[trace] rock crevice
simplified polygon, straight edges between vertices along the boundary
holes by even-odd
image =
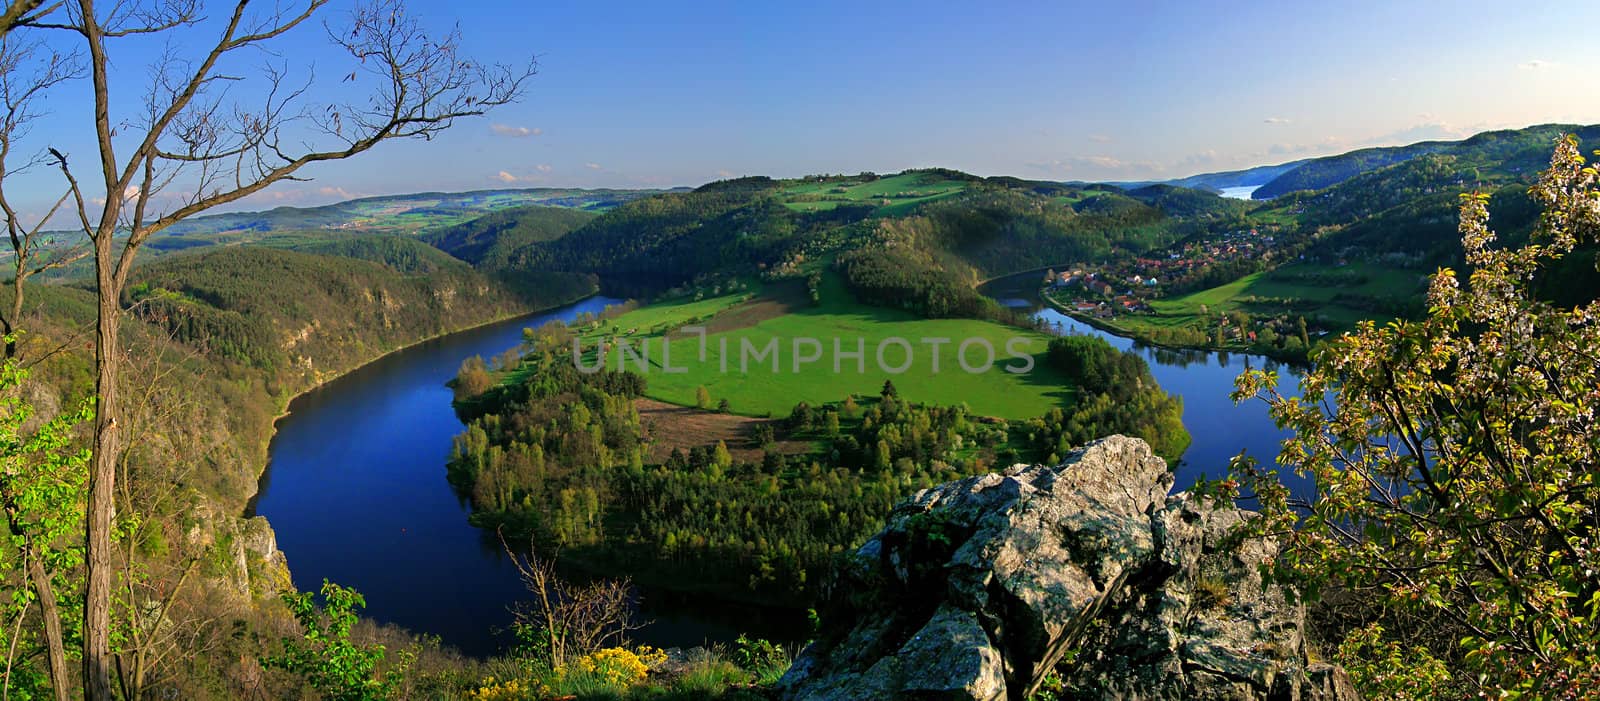
[[[1058,466],[1022,466],[925,489],[896,507],[885,528],[856,550],[834,576],[823,609],[824,628],[780,683],[785,698],[803,701],[842,699],[1025,699],[1048,674],[1060,669],[1059,687],[1069,697],[1117,699],[1353,699],[1341,669],[1309,663],[1304,638],[1305,608],[1260,577],[1258,566],[1275,555],[1275,544],[1263,541],[1229,542],[1226,535],[1249,514],[1232,506],[1215,506],[1183,493],[1168,497],[1173,479],[1165,464],[1139,439],[1113,435],[1075,451]]]

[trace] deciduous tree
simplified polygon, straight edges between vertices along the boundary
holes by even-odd
[[[1330,586],[1370,598],[1373,607],[1405,611],[1427,622],[1429,652],[1451,666],[1456,684],[1509,688],[1540,698],[1584,698],[1600,683],[1600,540],[1600,302],[1562,308],[1536,299],[1531,287],[1542,271],[1600,234],[1600,175],[1580,156],[1574,139],[1559,142],[1549,168],[1530,193],[1544,210],[1531,244],[1505,247],[1488,228],[1487,195],[1464,195],[1460,209],[1460,233],[1470,274],[1441,269],[1432,279],[1425,318],[1380,325],[1370,322],[1330,344],[1301,382],[1302,398],[1279,396],[1273,372],[1251,371],[1240,377],[1236,398],[1262,397],[1281,426],[1292,429],[1277,462],[1311,479],[1315,494],[1297,499],[1271,469],[1236,460],[1235,473],[1257,497],[1264,517],[1250,521],[1250,532],[1275,534],[1284,546],[1273,573],[1313,594]]]
[[[394,0],[361,3],[346,17],[326,21],[327,39],[350,59],[351,103],[310,105],[310,77],[298,78],[272,48],[326,7],[327,0],[257,6],[240,0],[207,13],[198,0],[132,0],[101,7],[92,0],[75,0],[47,13],[13,2],[5,17],[16,24],[5,41],[23,37],[71,45],[84,54],[93,98],[96,152],[87,165],[54,147],[48,151],[70,194],[67,211],[90,243],[98,301],[96,333],[96,415],[87,509],[87,582],[82,661],[86,697],[98,701],[111,698],[111,648],[112,538],[117,462],[122,442],[118,429],[123,351],[119,335],[121,297],[139,249],[154,235],[187,218],[257,193],[278,182],[300,179],[306,165],[355,157],[390,139],[429,138],[461,119],[518,99],[533,66],[487,65],[463,56],[456,33],[430,34]],[[114,48],[132,37],[165,37],[169,48],[151,68],[148,86],[113,85],[110,70]]]

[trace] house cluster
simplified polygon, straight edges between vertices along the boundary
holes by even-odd
[[[1060,295],[1072,298],[1072,309],[1081,314],[1110,318],[1119,313],[1150,311],[1148,304],[1138,295],[1159,285],[1159,279],[1135,274],[1127,277],[1091,270],[1076,269],[1055,274],[1048,285]],[[1113,284],[1113,279],[1118,281],[1123,290],[1119,293],[1117,284]]]
[[[1176,277],[1192,271],[1202,270],[1214,264],[1261,256],[1274,247],[1278,238],[1272,233],[1252,228],[1225,233],[1202,241],[1192,241],[1184,245],[1178,250],[1170,253],[1165,261],[1153,261],[1150,270],[1164,271],[1170,276]]]
[[[1076,269],[1056,274],[1051,286],[1056,289],[1079,288],[1095,294],[1110,296],[1115,294],[1115,287],[1098,272],[1091,270]]]
[[[1230,232],[1183,244],[1157,257],[1142,257],[1097,267],[1083,267],[1052,274],[1047,284],[1054,296],[1067,301],[1075,311],[1109,318],[1117,314],[1151,311],[1146,299],[1160,296],[1166,287],[1184,284],[1186,280],[1216,264],[1264,256],[1277,242],[1276,231],[1252,228]]]

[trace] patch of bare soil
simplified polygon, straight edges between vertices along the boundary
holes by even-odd
[[[663,463],[677,447],[686,450],[701,446],[712,446],[722,440],[737,461],[757,462],[763,458],[762,450],[752,439],[756,425],[774,422],[770,419],[761,419],[720,413],[681,406],[646,398],[639,398],[634,401],[647,436],[651,441],[648,459],[651,463]],[[808,442],[783,440],[780,430],[777,450],[785,454],[797,454],[809,451],[811,446]]]
[[[779,317],[810,306],[810,300],[804,279],[788,279],[769,285],[762,294],[717,314],[705,324],[708,335],[750,327],[765,320]]]

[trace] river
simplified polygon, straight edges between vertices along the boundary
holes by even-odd
[[[462,360],[475,354],[489,358],[519,344],[523,328],[599,310],[620,300],[597,296],[562,308],[453,334],[392,353],[295,399],[277,426],[252,512],[270,520],[299,590],[316,591],[324,578],[361,591],[368,604],[365,614],[381,623],[393,623],[419,633],[433,634],[466,653],[481,656],[499,652],[510,639],[502,630],[511,623],[510,606],[527,598],[515,569],[497,541],[467,523],[470,508],[446,482],[445,465],[453,438],[464,429],[451,408],[451,391],[443,384],[454,376]],[[742,631],[783,640],[794,638],[804,616],[644,590],[641,617],[652,622],[633,636],[638,642],[665,647],[730,641]]]
[[[1259,355],[1154,347],[1099,330],[1040,303],[1037,294],[1039,275],[1028,273],[987,283],[981,290],[1010,307],[1028,309],[1054,333],[1093,335],[1104,339],[1120,350],[1136,352],[1146,360],[1154,377],[1163,389],[1183,400],[1183,424],[1193,439],[1176,468],[1174,491],[1186,490],[1201,476],[1222,477],[1231,459],[1242,451],[1268,465],[1273,461],[1287,432],[1277,428],[1262,401],[1252,400],[1236,405],[1230,398],[1237,375],[1250,368],[1278,370],[1278,391],[1286,396],[1298,396],[1298,380],[1302,369]],[[1308,496],[1299,480],[1291,475],[1287,477],[1298,496]]]
[[[453,437],[464,429],[451,408],[451,393],[444,383],[453,377],[462,360],[475,354],[489,358],[519,344],[523,328],[600,309],[619,300],[596,296],[563,308],[442,337],[390,354],[295,399],[278,424],[253,510],[270,520],[299,590],[316,590],[324,578],[357,589],[366,597],[368,617],[434,635],[467,653],[480,656],[500,652],[510,640],[501,630],[510,623],[509,607],[526,596],[514,568],[497,541],[468,524],[469,507],[447,484],[444,468]],[[1014,305],[1029,307],[1057,333],[1093,334],[1145,357],[1159,385],[1184,399],[1183,421],[1193,440],[1177,467],[1176,489],[1187,489],[1200,475],[1221,476],[1231,458],[1242,450],[1270,462],[1283,436],[1258,401],[1235,406],[1229,398],[1234,378],[1247,367],[1280,367],[1278,362],[1259,356],[1152,348],[1095,329],[1027,299],[1037,275],[988,284],[985,291]],[[643,594],[642,617],[652,622],[634,637],[640,642],[665,647],[729,641],[742,632],[783,641],[803,637],[803,622],[798,613],[758,608],[646,589]],[[1292,394],[1296,374],[1281,366],[1280,390]]]

